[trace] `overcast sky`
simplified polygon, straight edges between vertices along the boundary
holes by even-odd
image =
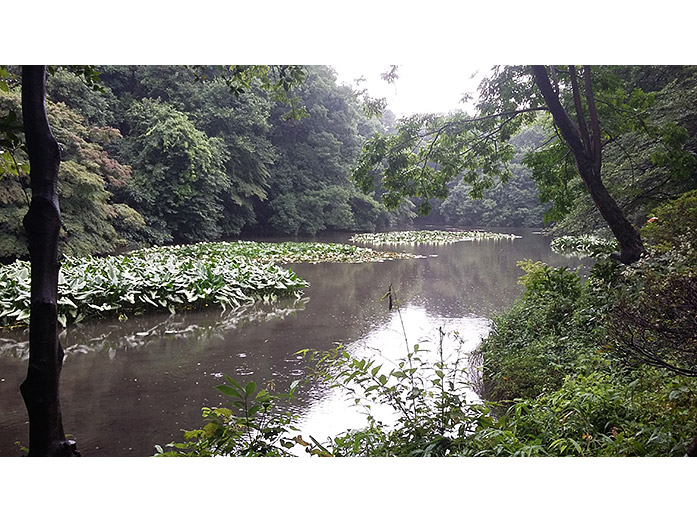
[[[380,74],[390,69],[390,64],[369,64],[365,65],[346,63],[332,64],[338,75],[338,82],[348,84],[355,88],[367,88],[371,96],[378,98],[385,97],[388,101],[388,108],[398,116],[405,116],[416,113],[444,113],[458,109],[473,112],[472,102],[466,104],[460,103],[464,94],[469,93],[476,95],[476,90],[480,81],[490,70],[490,65],[471,66],[451,64],[420,64],[416,63],[398,64],[398,78],[392,85],[381,79]],[[366,79],[357,87],[354,80],[362,76]]]

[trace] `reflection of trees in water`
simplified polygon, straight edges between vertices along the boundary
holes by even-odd
[[[76,354],[98,351],[108,351],[110,358],[114,359],[118,350],[137,349],[161,344],[162,338],[184,339],[188,342],[204,342],[212,338],[221,337],[225,331],[242,328],[247,325],[285,319],[304,309],[308,299],[303,298],[269,303],[257,302],[226,311],[219,312],[211,310],[167,315],[157,314],[137,317],[123,323],[113,321],[91,322],[84,324],[73,325],[61,332],[60,336],[64,349],[66,359]],[[5,356],[28,359],[28,341],[20,341],[28,335],[24,328],[18,336],[10,338],[0,338],[0,357]]]
[[[66,332],[64,343],[70,348],[64,367],[61,396],[65,408],[64,423],[75,436],[80,438],[82,454],[114,456],[152,454],[155,445],[181,439],[180,430],[201,426],[201,406],[218,405],[226,400],[213,388],[223,382],[223,374],[237,376],[242,382],[252,378],[263,388],[273,380],[277,391],[287,390],[296,373],[302,373],[305,362],[287,353],[278,337],[271,334],[274,326],[293,322],[294,318],[301,317],[308,299],[262,303],[223,313],[219,311],[199,311],[171,316],[161,315],[144,317],[124,323],[108,322],[82,325]],[[0,455],[8,455],[13,441],[24,438],[21,420],[24,416],[20,395],[11,394],[2,398],[5,404],[0,415]],[[12,370],[19,362],[19,358],[1,358],[0,367]]]
[[[253,380],[261,387],[274,387],[276,392],[286,392],[291,382],[306,373],[307,361],[294,353],[302,349],[325,350],[339,343],[349,344],[391,321],[387,303],[379,301],[392,283],[402,304],[422,307],[433,317],[460,318],[469,314],[486,317],[510,304],[522,289],[515,282],[522,273],[515,261],[528,258],[562,265],[564,258],[551,254],[546,237],[526,235],[523,239],[506,242],[466,242],[448,246],[404,248],[415,253],[434,257],[363,264],[291,264],[299,276],[311,282],[300,302],[280,301],[270,304],[261,303],[223,313],[219,310],[193,311],[171,316],[165,313],[133,317],[123,323],[111,320],[78,324],[63,332],[61,341],[68,350],[61,388],[65,427],[79,439],[84,455],[146,455],[153,452],[153,445],[180,439],[179,429],[200,427],[202,405],[216,406],[226,401],[213,387],[223,383],[222,374],[229,374],[241,382]],[[0,373],[7,381],[1,382],[3,407],[0,411],[0,455],[14,455],[14,440],[26,440],[24,424],[26,413],[17,388],[27,365],[21,359],[27,334],[18,331],[0,333]],[[303,410],[327,392],[321,385],[313,384],[301,388],[293,408]]]
[[[469,314],[490,317],[511,304],[521,291],[516,279],[524,273],[516,265],[517,261],[525,259],[541,260],[554,265],[568,264],[569,260],[551,253],[548,239],[539,235],[526,234],[522,239],[503,241],[477,241],[435,246],[399,246],[426,257],[418,259],[400,260],[375,264],[337,264],[315,265],[296,264],[291,267],[312,284],[305,294],[312,297],[313,302],[329,303],[338,316],[360,324],[375,324],[376,320],[385,318],[386,306],[379,301],[391,284],[403,304],[411,303],[425,306],[436,314],[453,317]]]

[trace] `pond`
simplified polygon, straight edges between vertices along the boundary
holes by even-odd
[[[412,252],[424,257],[363,264],[333,263],[287,265],[311,284],[299,300],[288,299],[269,304],[257,304],[225,313],[217,309],[175,314],[153,314],[126,320],[88,322],[67,328],[60,336],[66,352],[61,384],[64,429],[75,438],[83,456],[149,456],[155,452],[154,445],[181,439],[181,430],[200,427],[202,405],[217,406],[226,399],[213,388],[224,382],[224,373],[241,382],[252,380],[282,393],[306,372],[307,361],[295,353],[302,349],[325,350],[344,343],[352,352],[378,350],[389,359],[405,355],[405,343],[436,344],[439,326],[449,333],[458,332],[466,351],[472,349],[488,334],[491,316],[509,306],[522,291],[516,280],[522,273],[515,263],[523,259],[541,260],[554,265],[590,265],[593,260],[563,257],[550,251],[548,238],[529,230],[503,230],[523,236],[515,240],[481,240],[442,245],[383,246],[379,248]],[[0,456],[21,456],[17,442],[27,445],[29,421],[18,389],[26,374],[28,351],[27,333],[20,330],[0,332]],[[301,415],[300,428],[319,440],[362,424],[362,415],[345,405],[322,384],[314,383],[300,389],[292,409]],[[381,298],[392,284],[401,308],[391,311]],[[346,242],[350,234],[325,235],[319,241]]]

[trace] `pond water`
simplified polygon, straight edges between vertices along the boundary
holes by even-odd
[[[223,374],[285,392],[293,381],[305,375],[307,361],[294,353],[302,349],[325,350],[342,343],[355,353],[377,350],[390,359],[405,355],[405,334],[409,344],[419,343],[423,348],[437,343],[439,326],[447,332],[457,331],[466,350],[472,349],[488,334],[490,317],[510,305],[520,293],[518,259],[542,260],[553,265],[591,265],[591,260],[558,256],[549,249],[549,239],[530,230],[503,230],[523,236],[517,240],[463,242],[447,245],[392,246],[384,248],[417,253],[425,257],[368,264],[290,264],[294,272],[311,283],[300,299],[251,306],[224,313],[217,309],[175,314],[156,314],[133,318],[122,323],[117,320],[86,323],[67,328],[60,336],[66,353],[61,382],[64,429],[76,439],[82,456],[148,456],[154,454],[154,445],[181,439],[181,430],[200,427],[202,405],[217,406],[226,400],[213,386],[224,383]],[[0,332],[0,456],[21,456],[17,442],[28,443],[28,422],[19,387],[27,372],[28,334],[20,330]],[[346,405],[343,399],[322,384],[314,383],[299,390],[292,408],[301,415],[300,428],[320,441],[350,428],[362,426],[362,414]],[[391,284],[399,300],[401,317],[381,299]],[[347,241],[349,234],[325,236],[318,241]]]

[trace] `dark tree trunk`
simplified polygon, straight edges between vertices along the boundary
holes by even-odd
[[[590,77],[586,69],[586,92],[593,131],[591,136],[581,113],[580,94],[574,81],[574,94],[579,121],[575,122],[561,104],[558,97],[551,84],[545,66],[532,66],[536,84],[544,98],[556,124],[574,156],[579,173],[596,206],[617,240],[620,247],[620,262],[630,264],[638,260],[645,251],[642,241],[638,232],[627,219],[604,185],[600,176],[601,166],[600,133],[590,87]],[[575,74],[574,69],[570,67],[571,73]]]
[[[24,225],[27,232],[31,265],[30,356],[27,376],[20,388],[29,414],[29,456],[68,456],[79,455],[74,442],[66,440],[63,428],[59,397],[59,382],[64,352],[58,339],[57,296],[59,264],[58,259],[58,242],[61,220],[58,200],[57,185],[60,156],[59,147],[50,129],[45,108],[45,66],[22,66],[22,112],[29,159],[32,196],[30,207],[24,219]]]

